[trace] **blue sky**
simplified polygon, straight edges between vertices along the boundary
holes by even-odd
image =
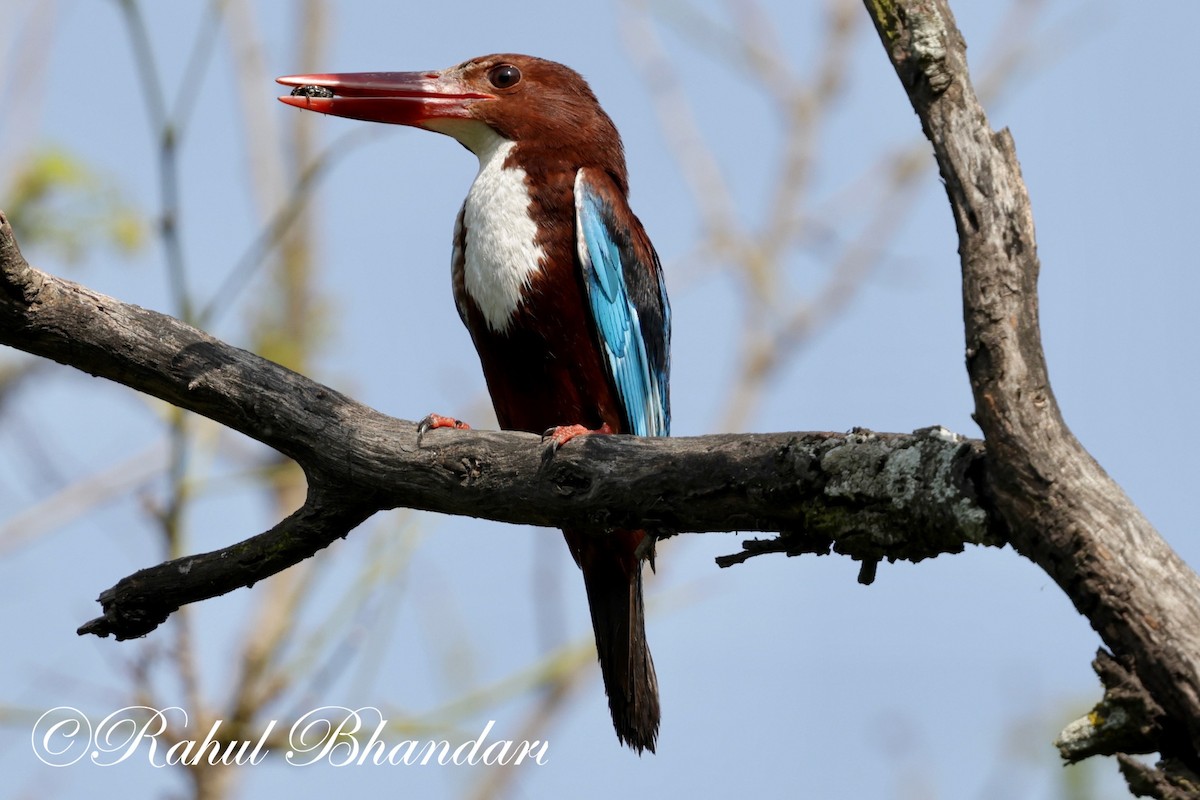
[[[763,558],[720,572],[711,558],[739,549],[735,535],[686,536],[662,547],[648,628],[665,709],[658,755],[639,759],[616,745],[596,673],[549,731],[550,764],[521,773],[516,796],[717,796],[1054,798],[1062,780],[1049,739],[1100,694],[1089,664],[1100,641],[1045,574],[1007,548],[882,567],[873,587],[856,584],[856,565],[842,558]],[[1033,37],[1036,59],[988,109],[992,126],[1012,129],[1033,202],[1042,263],[1041,314],[1052,384],[1071,428],[1190,565],[1200,564],[1189,493],[1200,476],[1186,444],[1196,397],[1194,191],[1200,176],[1200,84],[1191,62],[1200,5],[1049,2],[1033,27],[1001,34]],[[332,337],[319,362],[320,379],[387,413],[415,420],[432,410],[487,422],[479,367],[449,298],[449,229],[477,165],[454,141],[418,130],[384,129],[346,157],[322,184],[315,208]],[[650,95],[620,33],[627,5],[538,3],[509,7],[471,1],[445,6],[368,2],[331,4],[328,71],[440,68],[489,51],[528,52],[569,63],[587,77],[626,141],[634,205],[667,265],[674,315],[673,425],[677,436],[715,432],[736,353],[740,289],[721,274],[697,273],[685,260],[701,221],[658,124]],[[497,680],[541,653],[536,608],[553,607],[566,639],[588,634],[583,593],[558,534],[469,520],[394,515],[374,528],[421,538],[414,560],[395,592],[396,604],[345,668],[372,679],[312,687],[311,701],[425,711],[451,698],[447,653],[467,642],[462,672],[479,684]],[[955,233],[939,182],[927,171],[902,230],[852,304],[786,367],[746,427],[757,430],[909,430],[935,424],[976,436],[965,372]],[[122,671],[135,645],[76,638],[74,627],[95,614],[94,595],[127,573],[159,560],[158,544],[145,532],[136,496],[126,496],[3,553],[0,593],[7,605],[0,703],[27,713],[72,704],[100,717],[124,704]],[[53,142],[83,159],[147,214],[157,206],[154,150],[115,2],[52,5],[42,85],[23,95],[13,25],[4,34],[6,112],[0,119],[0,186],[36,143]],[[78,373],[57,368],[21,395],[0,421],[0,522],[42,504],[63,485],[151,453],[163,434],[139,395]],[[258,231],[245,183],[246,131],[224,44],[210,72],[194,87],[196,108],[182,147],[188,276],[201,296],[215,289]],[[672,28],[655,17],[701,128],[746,218],[763,212],[777,134],[767,98]],[[850,88],[834,110],[813,175],[816,197],[830,197],[891,148],[918,140],[918,123],[865,19],[849,58]],[[0,773],[13,796],[92,796],[126,788],[157,796],[182,788],[178,776],[140,764],[50,770],[28,750],[29,726],[20,717],[0,732]],[[276,790],[457,797],[482,776],[467,769],[297,768],[268,763],[242,775],[242,797]],[[151,245],[131,260],[96,246],[80,264],[64,264],[53,251],[27,250],[33,263],[133,303],[171,311],[160,251]],[[226,490],[204,500],[192,520],[195,550],[209,550],[271,526],[269,511],[252,496]],[[202,4],[150,4],[147,19],[169,94],[176,93]],[[233,595],[198,611],[209,691],[218,696],[248,599]],[[811,69],[818,19],[814,3],[764,3],[795,70]],[[264,37],[269,77],[292,73],[293,3],[248,4]],[[974,68],[986,65],[1003,15],[991,4],[955,3]],[[332,603],[370,553],[367,529],[320,555],[336,561],[312,604]],[[212,333],[244,345],[246,316],[264,285],[252,281]],[[276,103],[277,86],[266,80],[260,102],[277,125],[296,112]],[[325,117],[313,128],[324,143],[362,124]],[[823,266],[800,254],[790,281],[809,286]],[[1098,765],[1110,796],[1120,796],[1113,763]],[[9,0],[12,20],[29,20],[34,3]],[[508,706],[490,715],[510,731],[520,716]]]

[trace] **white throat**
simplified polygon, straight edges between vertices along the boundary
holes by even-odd
[[[465,231],[465,254],[464,275],[466,292],[480,309],[489,328],[501,334],[507,330],[544,256],[542,248],[536,244],[537,226],[530,214],[530,198],[524,169],[503,164],[516,143],[502,137],[486,125],[486,134],[475,128],[469,142],[458,136],[479,158],[480,168],[465,200],[461,218]]]

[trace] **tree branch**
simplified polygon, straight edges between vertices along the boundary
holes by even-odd
[[[1036,285],[1039,268],[1031,207],[1009,131],[992,132],[969,80],[963,40],[946,0],[865,0],[881,39],[933,147],[957,226],[962,269],[967,365],[975,401],[975,416],[989,447],[984,496],[1006,520],[1014,547],[1051,575],[1122,663],[1165,712],[1160,736],[1142,737],[1142,746],[1162,752],[1165,771],[1176,758],[1196,772],[1200,761],[1200,581],[1068,430],[1051,389],[1040,334]],[[1154,730],[1147,720],[1130,720],[1138,730]]]
[[[6,220],[0,213],[0,342],[114,380],[235,429],[294,459],[306,473],[309,494],[303,507],[271,530],[225,549],[170,561],[124,579],[99,597],[105,613],[78,631],[126,638],[148,634],[180,606],[253,584],[314,554],[380,510],[404,507],[534,525],[594,529],[645,525],[663,534],[694,531],[785,531],[776,542],[747,542],[747,552],[724,560],[724,566],[766,551],[842,553],[864,562],[862,578],[868,582],[879,560],[917,560],[962,549],[965,543],[1000,545],[1005,532],[978,502],[984,455],[982,444],[933,427],[908,435],[869,432],[720,435],[686,438],[588,437],[548,458],[538,437],[517,432],[433,431],[420,440],[413,422],[391,418],[285,368],[220,341],[171,317],[124,303],[32,268],[22,257]]]
[[[268,531],[218,551],[176,559],[136,572],[101,593],[98,599],[105,614],[86,623],[76,632],[104,637],[112,634],[119,640],[144,636],[156,628],[183,605],[221,595],[253,584],[300,562],[347,534],[373,513],[357,507],[341,508],[336,504],[310,502]]]

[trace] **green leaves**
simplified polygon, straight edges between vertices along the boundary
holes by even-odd
[[[5,207],[12,224],[22,231],[22,238],[27,244],[52,249],[60,259],[70,262],[78,261],[87,250],[103,244],[114,248],[122,254],[129,254],[140,248],[146,239],[146,225],[144,219],[124,196],[118,183],[113,177],[99,172],[65,149],[53,146],[44,146],[34,152],[18,166],[3,194]]]

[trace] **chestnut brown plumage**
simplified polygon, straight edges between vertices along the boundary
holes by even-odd
[[[443,71],[290,76],[279,81],[304,92],[279,98],[288,105],[347,117],[421,127],[452,136],[478,156],[481,168],[455,224],[451,282],[458,311],[474,342],[501,428],[539,433],[556,428],[555,447],[583,430],[667,436],[670,315],[658,257],[627,200],[629,187],[622,145],[616,128],[581,75],[560,64],[524,55],[500,54],[473,59]],[[568,530],[563,532],[575,561],[582,570],[606,693],[618,739],[639,751],[655,749],[660,716],[656,676],[646,640],[641,562],[654,556],[652,543],[640,529],[596,533]]]

